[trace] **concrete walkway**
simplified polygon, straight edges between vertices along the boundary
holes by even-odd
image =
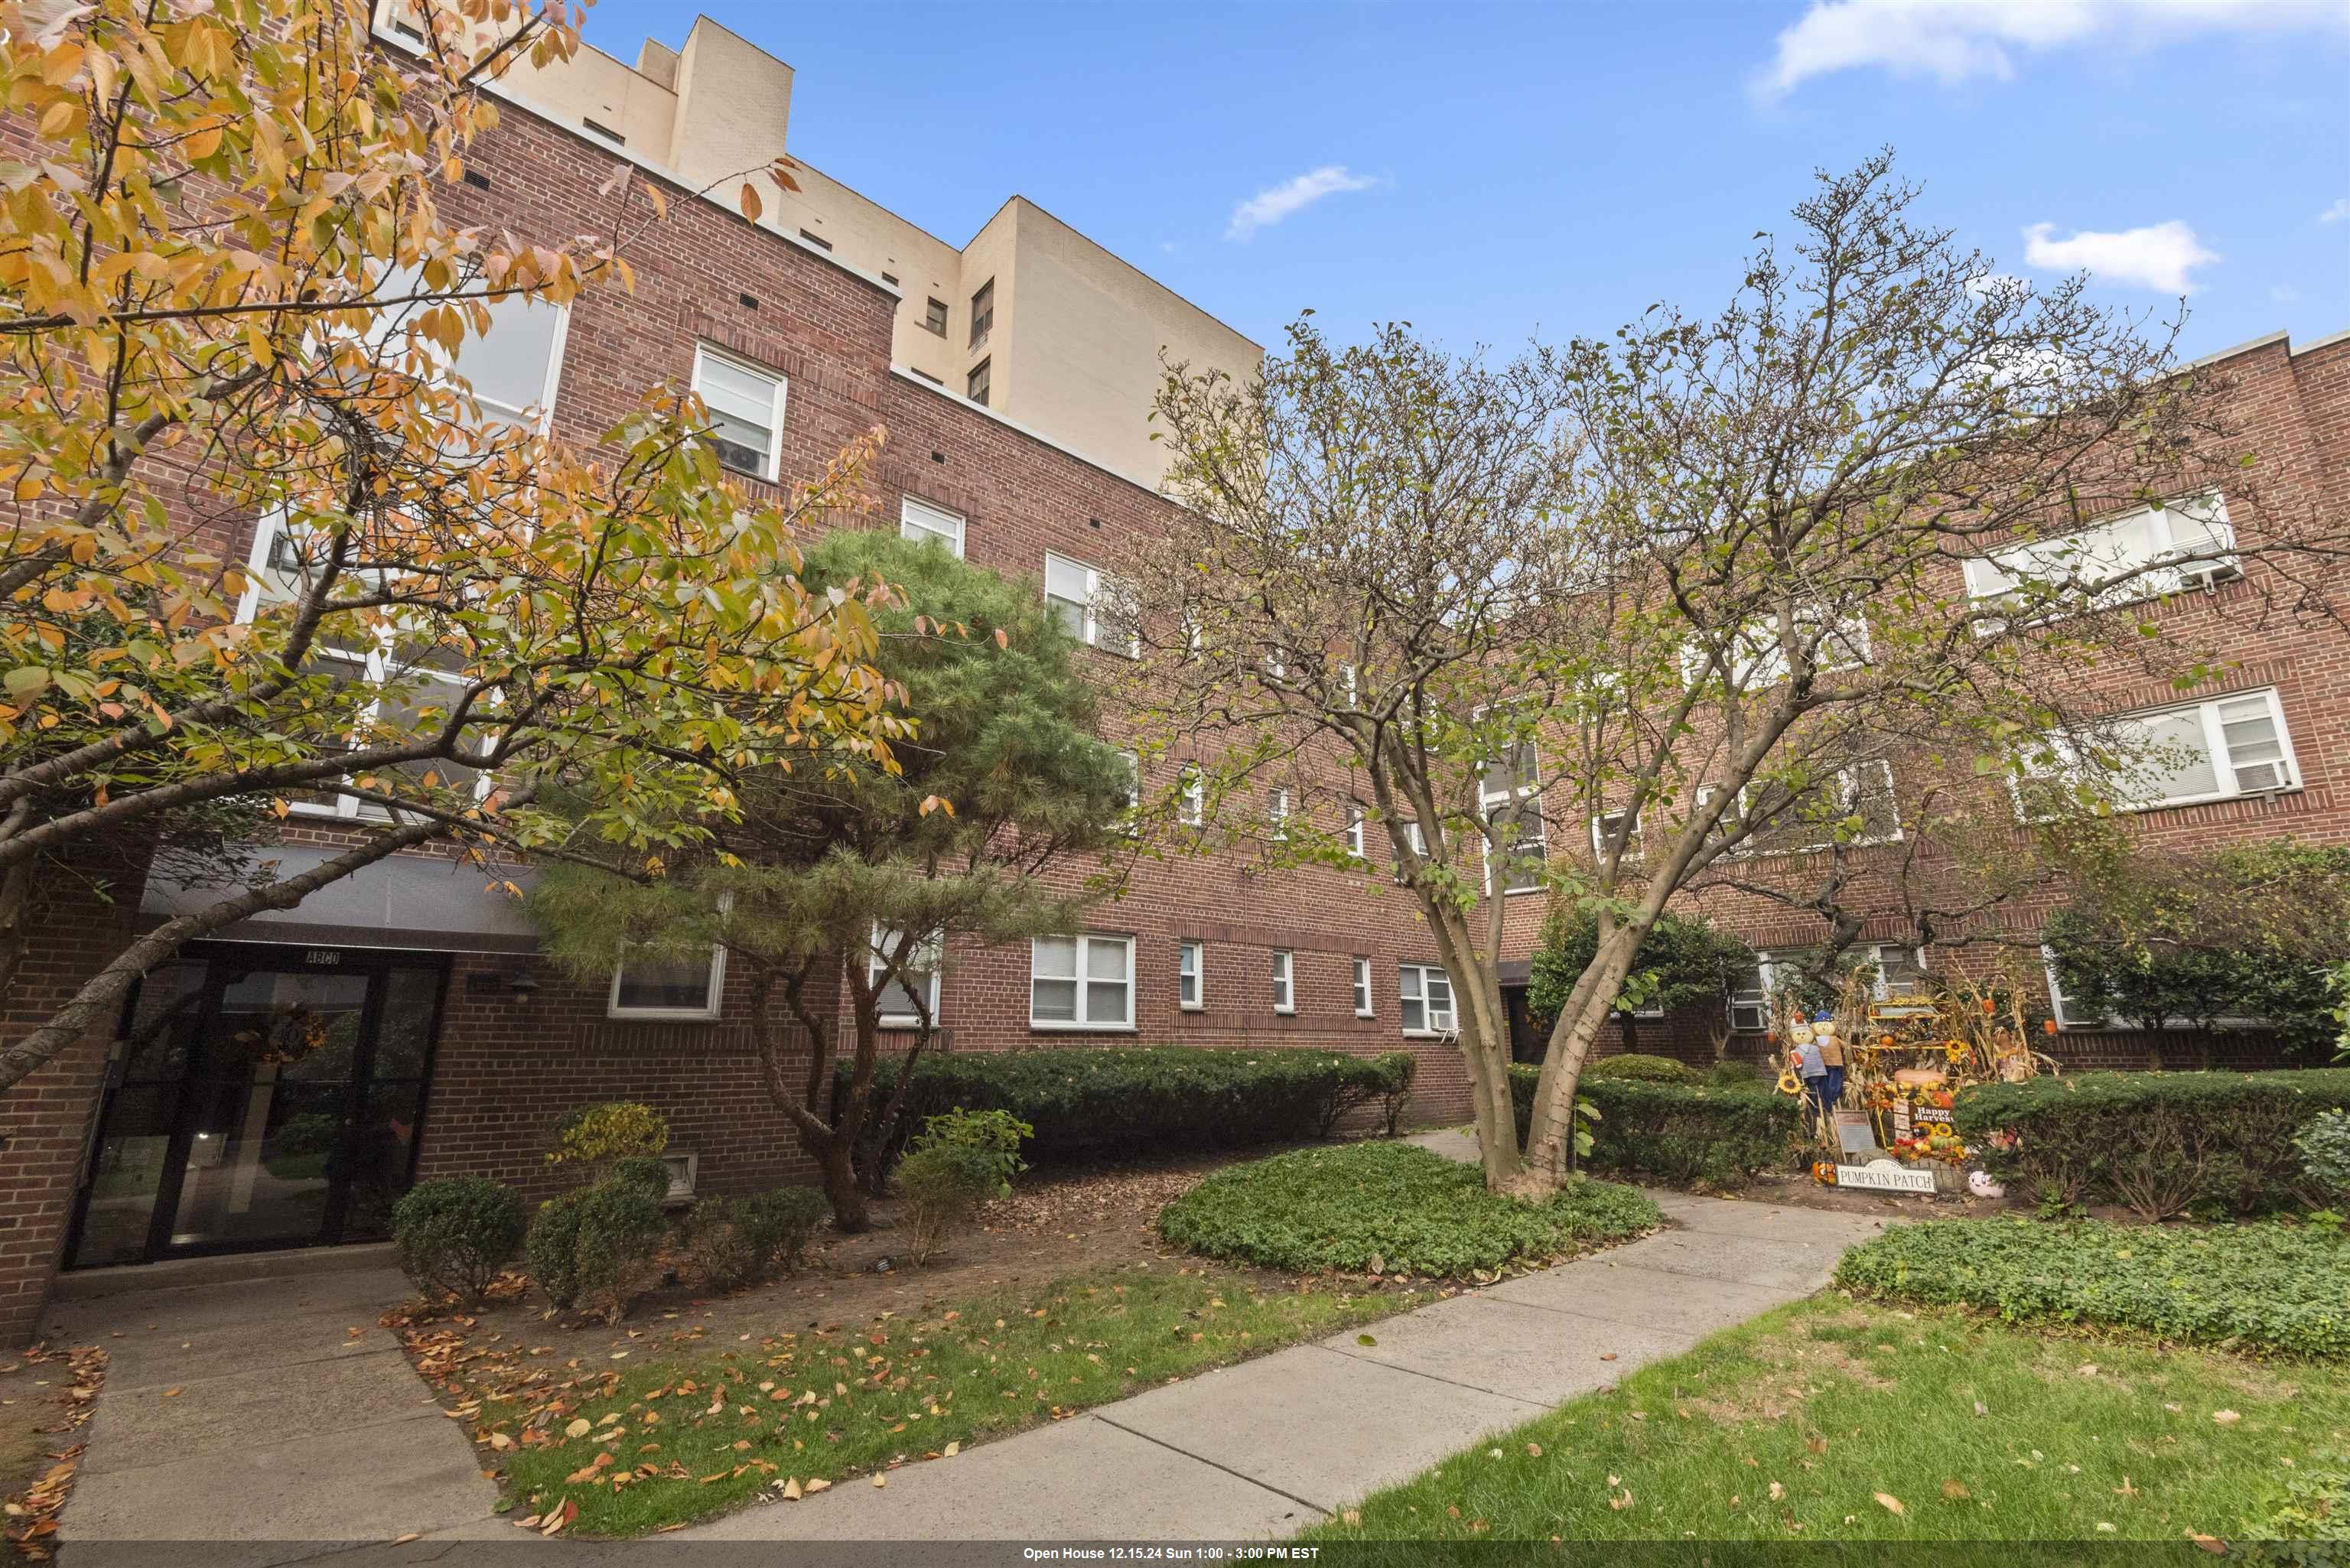
[[[759,1505],[663,1540],[947,1541],[1255,1539],[1287,1535],[1474,1442],[1691,1345],[1703,1335],[1825,1286],[1842,1250],[1878,1229],[1869,1218],[1654,1192],[1675,1228],[1627,1246],[1368,1325],[1367,1346],[1355,1330],[1147,1392],[1046,1428],[890,1472],[886,1489],[848,1483],[809,1503]],[[159,1291],[62,1304],[52,1314],[52,1338],[107,1346],[113,1363],[61,1531],[73,1558],[125,1565],[288,1562],[418,1534],[400,1559],[464,1538],[515,1541],[460,1424],[444,1417],[376,1314],[408,1291],[398,1272],[379,1265],[338,1273]],[[1456,1133],[1414,1140],[1457,1157],[1468,1144]],[[190,1543],[155,1557],[153,1542]]]
[[[378,1266],[329,1273],[137,1293],[56,1305],[47,1333],[54,1343],[100,1345],[112,1358],[78,1478],[60,1525],[72,1561],[103,1542],[382,1542],[490,1519],[494,1494],[459,1422],[445,1417],[378,1314],[411,1292],[397,1270]],[[299,1555],[244,1551],[239,1561]]]
[[[1147,1392],[1045,1428],[890,1472],[887,1490],[846,1485],[814,1503],[754,1506],[677,1537],[743,1541],[1239,1540],[1286,1536],[1490,1435],[1690,1347],[1705,1335],[1825,1286],[1843,1249],[1877,1232],[1877,1220],[1656,1191],[1651,1195],[1679,1229],[1367,1326],[1371,1346],[1351,1331]]]

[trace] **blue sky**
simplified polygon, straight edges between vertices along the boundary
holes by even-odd
[[[2189,287],[2185,353],[2204,353],[2283,327],[2303,342],[2350,327],[2350,0],[1809,0],[1592,5],[798,5],[703,0],[708,14],[796,67],[790,151],[958,244],[1016,191],[1268,346],[1302,307],[1343,337],[1378,319],[1404,318],[1456,347],[1608,331],[1660,298],[1704,313],[1722,301],[1756,231],[1780,225],[1816,165],[1843,170],[1884,142],[1927,190],[1922,211],[2026,277],[2090,265],[2106,302],[2164,311]],[[645,34],[681,42],[691,10],[650,0],[604,0],[588,13],[588,39],[629,60]]]

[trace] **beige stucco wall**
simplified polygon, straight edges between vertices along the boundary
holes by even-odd
[[[1085,457],[1144,483],[1156,484],[1165,464],[1148,421],[1166,357],[1247,377],[1262,361],[1261,348],[1022,196],[1010,198],[963,247],[953,245],[795,159],[796,191],[785,191],[762,172],[748,175],[762,198],[762,223],[788,234],[816,236],[836,260],[899,289],[893,348],[896,361],[962,396],[978,362],[990,361],[990,409]],[[677,50],[648,38],[633,67],[592,47],[543,69],[517,60],[501,84],[536,109],[575,125],[590,119],[621,133],[628,152],[699,186],[716,184],[711,197],[731,207],[740,201],[734,176],[764,168],[785,153],[794,68],[703,16]],[[985,344],[970,343],[971,295],[993,279],[993,324]],[[930,298],[949,307],[943,337],[924,326]],[[379,0],[379,29],[402,10],[400,0]]]

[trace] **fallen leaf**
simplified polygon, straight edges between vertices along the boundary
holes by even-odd
[[[886,1487],[887,1478],[885,1474],[877,1473],[872,1478],[872,1485],[878,1489]]]
[[[585,1436],[592,1429],[590,1422],[585,1417],[576,1418],[569,1422],[565,1428],[567,1438],[575,1439]]]
[[[1614,1361],[1618,1358],[1617,1353],[1604,1353],[1598,1358],[1603,1361]]]
[[[1782,1484],[1774,1480],[1769,1484],[1768,1495],[1771,1501],[1782,1501],[1785,1494],[1785,1490]]]
[[[1906,1515],[1906,1508],[1899,1499],[1887,1492],[1879,1491],[1873,1494],[1876,1501],[1890,1512],[1898,1516]]]
[[[1970,1497],[1970,1491],[1963,1483],[1954,1479],[1948,1479],[1942,1483],[1941,1491],[1945,1498],[1953,1501],[1964,1500]]]
[[[167,1398],[178,1397],[182,1392],[182,1388],[175,1386],[163,1391],[161,1397]]]
[[[2212,1419],[2217,1424],[2224,1426],[2231,1426],[2240,1422],[2241,1417],[2239,1413],[2231,1409],[2223,1409],[2214,1413]]]
[[[1525,1446],[1525,1451],[1529,1457],[1541,1458],[1544,1450],[1539,1443],[1528,1442]]]
[[[782,1491],[782,1495],[785,1501],[801,1501],[804,1495],[801,1486],[796,1478],[788,1479]]]
[[[1342,1512],[1342,1523],[1350,1526],[1359,1526],[1362,1521],[1362,1516],[1359,1510],[1349,1509]]]
[[[960,1441],[950,1441],[943,1449],[943,1457],[948,1458],[955,1457],[960,1451]]]
[[[2085,1376],[2095,1376],[2099,1369],[2095,1363],[2082,1364],[2077,1369],[2078,1374]]]
[[[1366,1346],[1375,1346],[1378,1342],[1374,1335],[1366,1333],[1357,1334],[1357,1344]]]
[[[2227,1548],[2224,1542],[2212,1536],[2189,1532],[2185,1538],[2207,1552],[2216,1555],[2226,1555]]]
[[[805,1487],[806,1494],[811,1495],[829,1489],[832,1483],[827,1480],[819,1478],[811,1478]]]
[[[1634,1499],[1630,1489],[1626,1488],[1619,1496],[1610,1495],[1608,1501],[1611,1510],[1619,1511],[1630,1506]]]

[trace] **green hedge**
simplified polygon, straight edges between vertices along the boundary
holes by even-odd
[[[1656,1205],[1634,1189],[1596,1180],[1579,1180],[1542,1203],[1527,1203],[1489,1193],[1479,1168],[1404,1143],[1366,1142],[1297,1151],[1220,1170],[1161,1210],[1159,1230],[1169,1241],[1201,1254],[1274,1268],[1446,1277],[1492,1273],[1511,1264],[1546,1262],[1596,1243],[1624,1240],[1661,1222]]]
[[[1259,1050],[1145,1047],[929,1054],[920,1060],[899,1123],[887,1132],[886,1163],[893,1164],[907,1137],[931,1116],[955,1109],[1007,1111],[1035,1129],[1022,1154],[1035,1165],[1232,1148],[1326,1137],[1340,1116],[1359,1106],[1385,1102],[1392,1119],[1410,1088],[1417,1059],[1405,1051],[1367,1058],[1330,1052],[1274,1047]],[[877,1064],[872,1104],[884,1106],[895,1086],[899,1064],[887,1059]]]
[[[2049,1323],[2141,1331],[2171,1339],[2299,1356],[2337,1358],[2350,1354],[2350,1246],[2317,1228],[2269,1223],[2205,1228],[2126,1226],[2086,1220],[2051,1225],[2025,1220],[1950,1220],[1898,1225],[1845,1253],[1835,1278],[1840,1286],[1894,1302],[1973,1306],[2018,1324]]]
[[[2035,1195],[2067,1203],[2091,1199],[2119,1201],[2151,1220],[2191,1211],[2208,1217],[2252,1214],[2286,1208],[2305,1195],[2294,1134],[2324,1110],[2350,1106],[2350,1068],[2259,1073],[2093,1073],[1967,1088],[1956,1097],[1953,1126],[1994,1175],[2033,1186]]]
[[[1581,1078],[1586,1083],[1599,1080],[1629,1079],[1690,1085],[1702,1081],[1701,1075],[1692,1068],[1672,1058],[1639,1053],[1623,1053],[1586,1063]]]
[[[1593,1136],[1593,1151],[1584,1163],[1588,1169],[1650,1177],[1674,1186],[1708,1185],[1722,1189],[1742,1186],[1759,1171],[1790,1166],[1799,1133],[1799,1106],[1794,1097],[1777,1094],[1758,1079],[1751,1087],[1587,1076],[1578,1084],[1578,1096],[1598,1109],[1599,1120],[1586,1124]],[[1539,1068],[1523,1064],[1510,1071],[1520,1140],[1527,1135]]]

